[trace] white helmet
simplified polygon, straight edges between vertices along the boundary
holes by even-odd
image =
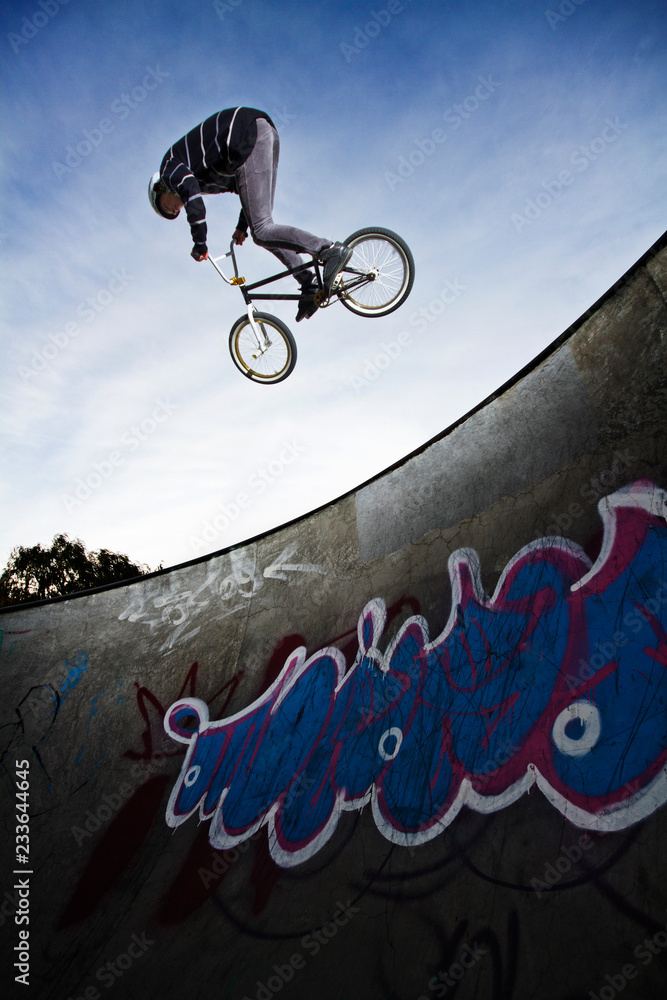
[[[175,219],[179,213],[173,214],[168,214],[161,209],[159,202],[159,197],[168,190],[161,178],[159,172],[155,172],[152,176],[149,182],[148,191],[149,200],[154,210],[162,217],[168,219]]]

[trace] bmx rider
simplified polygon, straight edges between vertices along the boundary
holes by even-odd
[[[208,259],[206,214],[202,195],[228,192],[239,194],[242,210],[232,238],[239,245],[245,241],[249,227],[254,243],[269,250],[289,269],[303,264],[300,254],[309,254],[318,259],[323,266],[324,293],[329,296],[336,277],[352,255],[352,250],[343,244],[315,236],[301,229],[275,223],[272,216],[279,154],[279,136],[268,114],[253,108],[240,107],[223,110],[206,119],[171,146],[149,184],[149,199],[156,212],[165,219],[175,219],[184,207],[194,243],[191,254],[196,261]],[[301,287],[296,320],[310,318],[316,311],[315,296],[317,286],[311,270],[294,275]]]

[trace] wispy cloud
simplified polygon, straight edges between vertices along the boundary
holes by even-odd
[[[0,562],[14,545],[47,541],[60,530],[155,565],[193,557],[191,538],[222,504],[231,502],[286,440],[300,442],[304,453],[213,542],[212,550],[270,527],[347,491],[438,432],[525,364],[598,296],[665,229],[665,19],[661,4],[618,2],[611,17],[604,0],[589,0],[554,32],[540,3],[409,4],[348,62],[340,49],[368,19],[357,2],[298,4],[298,25],[285,5],[246,0],[221,20],[212,3],[184,6],[171,0],[145,5],[69,3],[16,53],[7,41],[2,70],[6,108],[3,159],[6,209],[1,246],[5,256],[3,358],[1,374],[4,488]],[[240,295],[191,258],[186,221],[167,224],[149,210],[145,186],[169,144],[207,115],[238,102],[273,112],[283,141],[274,217],[337,240],[368,224],[400,231],[414,250],[418,277],[407,305],[386,319],[366,321],[335,306],[296,327],[292,303],[270,306],[298,336],[299,360],[292,377],[278,386],[260,387],[242,380],[228,359],[227,332],[243,309]],[[238,199],[228,195],[207,199],[212,247],[225,251],[238,213]],[[411,346],[356,394],[350,378],[406,331]],[[449,282],[458,281],[468,289],[423,331],[415,318]],[[116,452],[123,458],[82,503],[68,506],[61,500]],[[176,407],[136,449],[122,444],[151,415],[160,399]],[[240,253],[243,274],[259,278],[275,266],[268,254],[247,244]],[[23,0],[1,12],[4,40],[37,8]],[[610,118],[625,126],[603,149],[597,141]],[[512,223],[532,200],[540,210],[524,227]],[[403,161],[411,167],[393,187],[385,178]],[[573,157],[593,144],[594,157],[579,169]],[[556,182],[564,170],[573,176],[557,193]],[[494,82],[483,98],[480,80]]]

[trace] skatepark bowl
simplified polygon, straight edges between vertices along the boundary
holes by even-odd
[[[0,618],[2,678],[2,976],[37,1000],[113,997],[332,1000],[420,1000],[455,994],[458,1000],[578,1000],[661,997],[667,970],[667,261],[664,235],[578,322],[480,406],[391,469],[320,509],[245,543],[133,581],[46,602],[3,609]]]

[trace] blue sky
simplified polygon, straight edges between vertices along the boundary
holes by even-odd
[[[1,566],[14,545],[46,544],[60,531],[151,565],[174,564],[232,544],[326,503],[385,468],[459,418],[548,345],[667,229],[667,11],[654,0],[498,0],[492,3],[239,0],[133,3],[124,0],[7,2],[0,13],[4,112],[3,174],[2,485]],[[383,319],[363,320],[336,306],[297,326],[292,303],[271,305],[296,334],[300,357],[292,377],[278,386],[251,385],[233,367],[226,348],[230,326],[243,311],[240,295],[222,283],[208,264],[194,264],[186,221],[166,224],[148,207],[146,184],[170,144],[214,111],[242,103],[270,111],[282,136],[275,219],[336,240],[370,224],[392,228],[409,241],[418,273],[411,297],[399,311]],[[224,253],[239,211],[235,195],[207,199],[210,248]],[[242,273],[257,279],[275,270],[272,256],[246,243],[241,252]]]

